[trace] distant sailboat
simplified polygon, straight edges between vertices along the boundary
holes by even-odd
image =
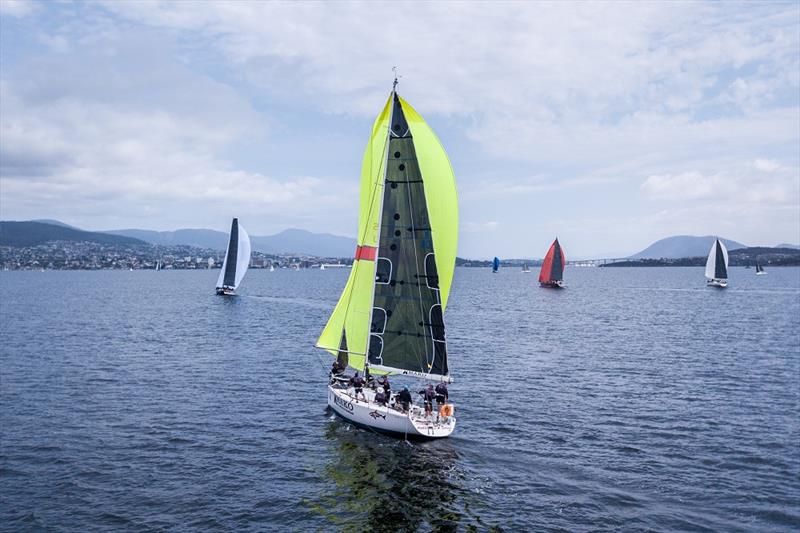
[[[454,272],[458,227],[458,208],[454,177],[448,158],[435,134],[416,111],[393,90],[383,110],[374,123],[361,170],[361,204],[357,245],[351,273],[338,303],[317,342],[317,346],[337,357],[341,372],[346,365],[355,370],[377,374],[395,374],[439,382],[450,381],[443,315],[446,306]],[[356,425],[401,437],[433,439],[450,436],[456,425],[452,404],[446,404],[436,413],[426,413],[421,406],[403,400],[401,394],[393,396],[396,408],[388,406],[382,389],[365,388],[359,394],[340,373],[333,373],[328,388],[328,404],[335,413]]]
[[[161,270],[161,261],[159,260],[156,261],[155,270],[157,271]]]
[[[249,266],[251,255],[251,246],[249,236],[242,226],[238,222],[238,218],[234,218],[232,222],[230,237],[225,257],[216,286],[216,293],[222,295],[233,295],[240,284]]]
[[[530,273],[531,271],[527,263],[524,263],[522,269],[521,273]]]
[[[325,265],[323,264],[320,265],[320,270],[324,271],[325,269]]]
[[[500,262],[498,258],[496,257],[494,257],[492,264],[492,271],[493,273],[497,273],[500,266]]]
[[[276,271],[275,270],[274,264],[271,264],[270,267],[269,271],[272,272]]]
[[[542,287],[559,288],[563,288],[563,276],[564,266],[566,262],[564,253],[557,238],[556,238],[549,249],[543,262],[539,277],[539,282]]]
[[[705,271],[705,277],[708,278],[707,285],[715,287],[724,288],[728,286],[728,274],[727,270],[728,266],[728,253],[722,242],[718,239],[716,239],[710,250]]]
[[[756,262],[756,275],[766,275],[767,273],[761,264],[760,258],[757,257]]]

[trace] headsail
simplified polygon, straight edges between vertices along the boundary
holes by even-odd
[[[217,283],[216,287],[220,289],[224,287],[235,289],[239,286],[248,268],[251,255],[251,246],[249,236],[245,230],[238,222],[238,218],[233,218],[229,241],[225,257]]]
[[[543,262],[539,277],[539,282],[562,281],[565,262],[566,262],[564,253],[557,238],[556,238],[549,249]]]
[[[715,279],[722,280],[727,279],[728,253],[722,242],[718,239],[716,239],[710,250],[705,271],[705,277],[709,279]]]
[[[404,100],[393,92],[375,123],[362,165],[361,192],[361,209],[355,262],[345,289],[317,344],[335,356],[347,352],[350,367],[362,369],[368,359],[371,371],[403,373],[438,379],[449,374],[443,319],[453,275],[457,242],[458,211],[454,177],[449,161],[438,139],[419,114]]]

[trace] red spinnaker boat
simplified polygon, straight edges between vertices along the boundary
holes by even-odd
[[[543,262],[539,277],[539,282],[542,287],[560,288],[563,287],[563,272],[566,261],[564,253],[557,238],[556,238],[549,249]]]

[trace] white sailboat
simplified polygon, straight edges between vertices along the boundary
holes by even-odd
[[[275,270],[274,264],[271,264],[270,267],[269,271],[272,272],[276,271]]]
[[[357,247],[351,273],[341,297],[316,345],[338,358],[339,364],[361,372],[409,376],[431,381],[451,382],[443,317],[454,272],[458,224],[458,210],[454,176],[448,159],[437,137],[416,111],[396,93],[396,83],[383,110],[375,121],[363,161],[361,183],[361,202]],[[354,424],[397,436],[430,439],[450,436],[456,426],[453,404],[444,404],[439,411],[428,414],[420,406],[412,404],[407,412],[375,401],[376,392],[365,387],[363,397],[356,397],[355,389],[339,377],[333,376],[328,387],[328,403],[335,413]]]
[[[764,269],[761,263],[760,258],[757,257],[756,262],[756,275],[766,275],[767,273]]]
[[[724,288],[728,286],[728,253],[723,243],[718,239],[716,239],[710,250],[705,271],[705,277],[708,278],[707,285],[715,287]]]
[[[220,295],[234,295],[236,290],[239,286],[247,270],[251,259],[251,245],[249,236],[245,230],[238,222],[238,218],[233,218],[229,241],[225,257],[216,286],[216,293]]]

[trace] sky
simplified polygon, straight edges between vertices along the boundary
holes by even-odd
[[[463,257],[541,257],[556,235],[570,257],[618,257],[637,252],[658,239],[677,234],[718,235],[750,245],[800,244],[800,3],[796,2],[353,2],[37,2],[0,0],[0,218],[5,220],[56,219],[88,230],[210,228],[225,232],[236,215],[251,235],[267,235],[290,227],[355,237],[361,159],[373,122],[391,91],[394,65],[401,75],[398,91],[425,117],[444,145],[456,174],[460,213],[459,255]]]

